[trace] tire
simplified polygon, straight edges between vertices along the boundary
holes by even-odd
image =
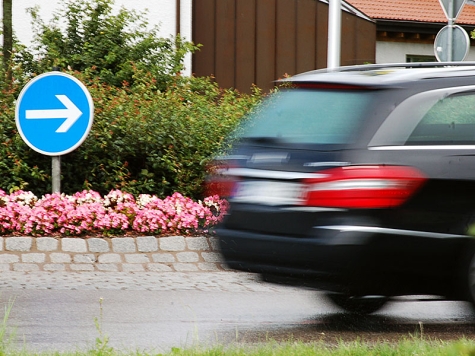
[[[388,298],[383,296],[352,296],[344,294],[331,293],[327,294],[327,295],[332,302],[339,307],[345,311],[356,314],[370,314],[379,310],[388,302]]]

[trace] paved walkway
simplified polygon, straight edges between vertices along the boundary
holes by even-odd
[[[48,272],[44,271],[34,272],[5,271],[0,274],[0,291],[10,290],[27,289],[74,290],[140,290],[163,291],[191,290],[244,292],[257,291],[277,291],[287,287],[283,287],[260,282],[255,275],[248,273],[242,273],[229,271],[215,272],[192,272],[188,273],[176,272]]]

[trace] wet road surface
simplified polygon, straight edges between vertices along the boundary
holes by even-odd
[[[171,347],[210,346],[221,344],[262,342],[271,339],[280,341],[295,340],[336,343],[340,340],[393,341],[410,337],[423,337],[448,340],[462,337],[475,338],[475,314],[467,303],[436,301],[419,302],[402,299],[391,303],[379,312],[369,316],[355,316],[343,313],[318,292],[260,283],[252,274],[229,272],[203,273],[57,273],[33,273],[7,272],[0,276],[0,302],[3,308],[13,303],[7,326],[16,330],[17,344],[33,350],[84,350],[94,347],[95,339],[108,337],[110,346],[126,350],[170,351]]]

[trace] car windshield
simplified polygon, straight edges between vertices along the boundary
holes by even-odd
[[[374,91],[366,90],[339,90],[317,89],[291,89],[277,92],[266,100],[263,104],[253,111],[236,134],[242,139],[250,139],[271,141],[276,140],[294,144],[344,144],[353,142],[355,138],[355,133],[361,125],[369,110],[374,99]]]

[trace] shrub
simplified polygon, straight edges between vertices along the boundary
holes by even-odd
[[[236,126],[247,111],[251,110],[261,97],[257,89],[253,95],[246,95],[230,89],[221,89],[209,78],[200,78],[175,76],[168,90],[158,91],[151,89],[153,82],[145,73],[136,72],[142,83],[133,88],[125,87],[119,88],[105,84],[98,80],[79,73],[71,73],[85,83],[92,95],[95,108],[94,122],[89,136],[79,148],[61,158],[62,191],[69,194],[88,189],[104,194],[113,189],[118,189],[135,194],[144,193],[168,196],[178,191],[195,199],[203,198],[202,186],[206,174],[205,167],[210,158],[222,144],[224,139]],[[15,124],[12,91],[3,90],[0,94],[0,187],[6,191],[29,190],[40,196],[51,191],[51,158],[35,152],[26,145],[18,134]]]
[[[177,191],[185,195],[197,199],[202,198],[202,186],[206,174],[205,167],[211,157],[221,145],[226,136],[234,129],[244,114],[251,109],[260,98],[259,94],[253,95],[244,95],[232,90],[222,90],[208,78],[189,78],[175,77],[173,85],[165,92],[150,90],[148,81],[140,87],[119,89],[93,81],[89,83],[89,88],[94,99],[95,109],[95,121],[90,134],[82,146],[62,159],[63,191],[70,193],[84,189],[93,189],[103,194],[112,189],[120,189],[134,194],[145,193],[167,196]]]

